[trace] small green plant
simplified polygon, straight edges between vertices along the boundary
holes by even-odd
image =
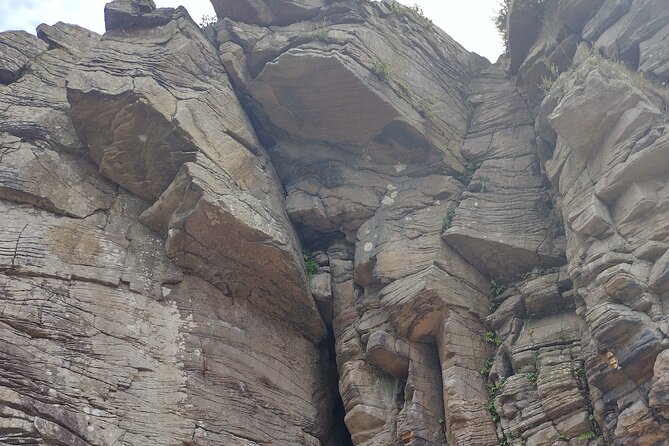
[[[217,22],[217,18],[215,16],[203,15],[200,22],[199,26],[202,28],[215,24]]]
[[[504,0],[498,3],[500,8],[497,14],[493,19],[495,25],[499,34],[503,41],[504,47],[508,53],[507,21],[510,4],[511,0]]]
[[[436,116],[437,107],[431,103],[428,99],[419,95],[415,95],[417,96],[415,108],[422,117],[431,120],[435,120]]]
[[[488,376],[491,370],[494,363],[494,357],[490,356],[492,357],[489,357],[481,368],[480,373],[485,376]]]
[[[492,279],[490,283],[490,290],[494,298],[500,295],[506,290],[506,286],[498,283],[495,279]]]
[[[554,12],[560,0],[516,0],[515,5],[530,9],[536,11],[542,23],[546,23],[554,14]],[[507,52],[508,52],[507,20],[510,9],[511,0],[501,0],[499,3],[499,11],[492,19],[502,39]]]
[[[389,63],[382,60],[378,60],[373,62],[371,67],[371,71],[379,80],[384,81],[388,80],[391,77],[392,73],[391,67]]]
[[[441,416],[438,420],[438,423],[443,426],[445,423],[445,419],[442,417]]]
[[[456,210],[455,206],[451,206],[447,212],[442,222],[442,231],[445,231],[449,229],[452,225],[452,223],[455,217]]]
[[[303,251],[303,257],[305,264],[305,271],[308,278],[311,279],[314,275],[318,273],[319,269],[319,264],[312,258],[313,256],[309,250],[305,249]]]
[[[569,441],[570,439],[570,437],[564,434],[560,434],[558,438],[559,440],[564,441]]]
[[[499,421],[500,417],[496,409],[494,404],[494,400],[490,400],[487,406],[488,410],[491,415],[493,422],[495,422]]]
[[[585,377],[585,370],[582,368],[580,367],[574,370],[574,376],[579,379]]]
[[[502,437],[502,438],[498,440],[498,446],[509,446],[509,445],[508,441],[506,437]]]
[[[329,38],[328,37],[328,30],[326,29],[320,29],[316,31],[315,31],[309,35],[310,39],[310,40],[315,41],[328,42]]]
[[[499,308],[499,304],[495,302],[491,302],[488,308],[491,313],[493,313]]]
[[[464,182],[468,184],[472,179],[474,174],[482,165],[482,161],[468,161],[464,163],[463,178]]]
[[[402,10],[402,6],[399,2],[395,0],[392,0],[388,3],[391,13],[396,13]]]
[[[485,341],[488,343],[494,344],[495,346],[499,347],[502,343],[503,342],[500,336],[493,331],[487,331],[485,335]]]
[[[540,87],[545,94],[548,94],[553,87],[554,83],[555,83],[555,79],[545,75],[541,77],[540,86]]]
[[[526,373],[525,375],[529,381],[533,382],[537,382],[538,378],[539,360],[539,351],[534,351],[531,358],[532,369],[531,371]]]
[[[489,384],[487,388],[488,388],[489,399],[493,399],[497,397],[499,394],[505,382],[505,379],[503,379],[497,382],[498,383]]]
[[[567,89],[567,79],[565,76],[551,77],[542,76],[540,83],[540,87],[546,96],[560,96],[564,95]]]
[[[577,438],[581,440],[590,440],[596,438],[597,436],[596,432],[595,432],[591,430],[583,433],[578,436]]]
[[[417,3],[412,6],[409,6],[409,10],[413,12],[418,20],[425,27],[432,30],[434,26],[433,21],[424,14],[423,9]]]

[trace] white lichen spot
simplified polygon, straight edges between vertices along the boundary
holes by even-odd
[[[92,413],[92,415],[97,417],[101,415],[102,414],[101,410],[97,409],[93,409],[91,413]]]
[[[57,396],[57,391],[55,389],[51,388],[48,390],[48,394],[51,396]]]
[[[474,205],[476,207],[478,207],[479,203],[477,202],[475,202]]]
[[[199,357],[201,353],[200,354],[200,350],[196,349],[195,351],[194,349],[194,354]]]
[[[396,172],[399,173],[407,169],[407,165],[401,163],[397,163],[394,167],[395,167]]]
[[[90,425],[87,427],[87,431],[92,432],[94,431],[94,426]]]
[[[366,242],[363,247],[364,251],[366,252],[370,252],[373,248],[373,244],[370,242]]]
[[[166,287],[162,287],[162,294],[163,298],[165,298],[173,291],[170,288]]]
[[[387,189],[389,193],[385,196],[384,197],[381,202],[385,205],[393,205],[398,194],[396,187],[391,184],[387,186]]]

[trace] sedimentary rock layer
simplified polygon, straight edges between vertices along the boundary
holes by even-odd
[[[71,24],[39,25],[36,37],[22,32],[0,32],[0,342],[0,444],[112,445],[533,446],[667,445],[669,436],[669,143],[666,130],[669,16],[663,0],[510,1],[506,18],[508,53],[494,64],[464,49],[415,8],[386,0],[212,0],[219,20],[198,27],[184,8],[157,8],[152,0],[114,0],[105,7],[106,33],[101,36]]]

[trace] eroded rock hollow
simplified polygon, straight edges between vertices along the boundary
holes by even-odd
[[[415,9],[387,0],[211,0],[219,20],[198,26],[183,8],[157,8],[152,0],[115,0],[105,6],[106,33],[102,36],[70,24],[39,25],[36,36],[10,30],[0,36],[0,445],[68,445],[413,446],[669,445],[669,89],[669,11],[665,0],[511,0],[502,19],[509,51],[494,64],[463,48]]]

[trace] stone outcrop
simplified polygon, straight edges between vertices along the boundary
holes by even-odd
[[[212,0],[219,21],[199,28],[184,8],[157,8],[152,0],[114,0],[104,8],[106,32],[101,36],[71,24],[39,25],[36,36],[14,31],[0,33],[0,391],[0,444],[110,445],[534,446],[669,445],[669,143],[666,130],[669,16],[662,0],[510,1],[506,18],[508,51],[495,65],[464,49],[416,9],[388,0]]]
[[[6,85],[17,80],[21,75],[27,64],[35,58],[47,48],[47,44],[43,41],[32,35],[24,31],[5,32],[0,35],[0,82]]]

